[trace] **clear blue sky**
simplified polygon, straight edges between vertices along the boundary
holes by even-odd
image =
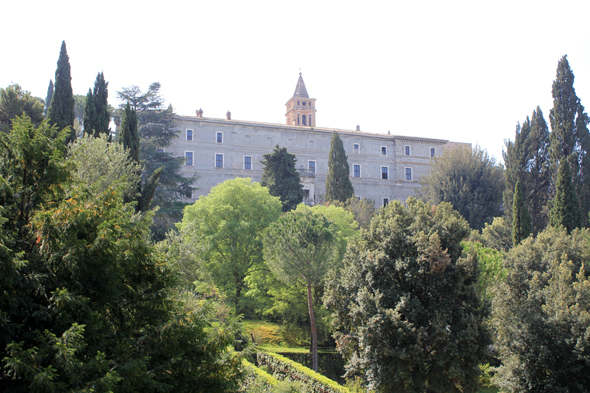
[[[85,94],[100,70],[109,82],[110,104],[118,105],[115,92],[125,86],[137,85],[145,89],[151,82],[160,81],[164,96],[180,115],[192,115],[201,107],[206,117],[223,117],[229,109],[233,119],[285,123],[285,104],[293,93],[300,68],[310,95],[317,99],[317,126],[352,129],[359,125],[362,131],[439,138],[478,144],[500,159],[504,140],[513,137],[516,123],[525,119],[539,104],[547,120],[552,103],[551,88],[558,60],[566,53],[576,78],[575,88],[584,105],[590,109],[590,1],[570,1],[328,1],[109,1],[100,2],[56,1],[4,2],[0,7],[4,35],[0,43],[0,86],[5,87],[15,81],[38,97],[45,97],[49,80],[53,79],[61,41],[65,39],[72,68],[72,83],[75,94]]]

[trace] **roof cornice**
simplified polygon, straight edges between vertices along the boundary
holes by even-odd
[[[194,116],[184,116],[176,115],[177,119],[184,121],[199,123],[204,123],[230,125],[246,127],[296,131],[311,132],[325,134],[331,134],[335,131],[342,135],[363,137],[367,138],[389,140],[402,140],[440,144],[446,144],[450,140],[427,138],[416,137],[397,135],[390,135],[332,128],[300,126],[294,126],[272,123],[267,123],[233,120],[229,120],[213,118],[198,118]]]

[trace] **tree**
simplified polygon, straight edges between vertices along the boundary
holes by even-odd
[[[128,101],[132,109],[136,111],[138,122],[138,132],[140,140],[140,159],[144,167],[142,175],[142,189],[150,189],[153,193],[152,205],[160,207],[153,219],[152,234],[156,240],[163,240],[166,232],[174,227],[174,224],[182,219],[182,215],[185,204],[177,201],[191,195],[196,177],[188,178],[181,175],[180,170],[184,162],[184,157],[173,157],[171,153],[165,151],[179,132],[175,124],[175,115],[171,104],[166,108],[163,97],[160,93],[160,84],[156,82],[150,85],[144,94],[138,86],[132,86],[117,92],[118,98],[123,101],[122,108]],[[123,110],[118,110],[115,116],[115,122],[120,124]],[[158,183],[154,181],[159,176]],[[158,176],[156,171],[161,171]]]
[[[277,144],[272,153],[265,154],[261,162],[264,166],[261,182],[261,185],[268,188],[271,195],[279,197],[283,205],[283,213],[295,209],[298,204],[302,202],[304,195],[303,187],[300,182],[300,176],[296,169],[296,160],[295,155],[288,153],[286,148],[280,148]]]
[[[513,226],[512,234],[513,236],[513,245],[518,245],[532,233],[532,227],[531,218],[528,209],[525,204],[520,181],[517,181],[515,188],[512,208]]]
[[[578,199],[575,187],[572,181],[572,177],[569,164],[565,160],[559,167],[556,186],[556,193],[553,202],[553,206],[550,213],[550,225],[555,227],[564,226],[570,234],[572,230],[581,226],[581,219]]]
[[[59,130],[70,127],[70,134],[65,143],[73,141],[76,137],[74,129],[74,99],[71,84],[71,72],[69,58],[66,49],[65,40],[62,43],[55,76],[55,88],[48,111],[48,120],[51,125],[55,124]]]
[[[149,236],[150,214],[136,216],[133,206],[123,203],[124,180],[116,179],[110,183],[99,176],[72,175],[71,171],[79,169],[79,156],[71,163],[65,159],[65,140],[69,129],[60,131],[44,122],[37,128],[26,118],[16,118],[10,134],[0,134],[0,267],[0,357],[1,361],[0,390],[4,392],[93,391],[134,392],[139,390],[154,391],[235,391],[239,378],[240,356],[233,355],[227,349],[234,341],[236,325],[220,323],[209,303],[193,294],[177,292],[174,286],[175,278],[166,264],[166,256],[155,252]],[[71,148],[77,152],[87,141],[82,141]],[[96,158],[101,152],[96,150],[86,156]],[[93,141],[91,146],[102,146]]]
[[[249,178],[234,178],[226,181],[212,188],[209,194],[200,198],[193,204],[185,207],[183,220],[178,226],[181,230],[188,225],[193,225],[196,233],[203,237],[204,257],[205,265],[212,275],[216,285],[225,291],[232,300],[236,314],[244,311],[242,298],[246,288],[245,280],[251,272],[262,263],[262,231],[272,222],[277,219],[281,211],[280,201],[269,194],[268,190]]]
[[[507,252],[512,248],[513,244],[512,228],[504,217],[494,217],[493,222],[490,224],[486,223],[484,228],[482,229],[481,238],[483,244],[487,247],[495,249],[499,251]]]
[[[349,177],[350,173],[347,157],[343,146],[343,142],[336,131],[333,131],[332,136],[328,162],[328,172],[326,180],[326,200],[329,201],[337,200],[343,202],[354,195],[354,190]]]
[[[502,364],[497,368],[495,383],[502,391],[509,392],[533,391],[538,392],[586,392],[590,383],[590,342],[588,336],[588,327],[590,323],[590,268],[588,264],[590,245],[588,232],[576,230],[569,236],[564,228],[549,227],[535,238],[530,237],[519,246],[513,249],[505,256],[504,264],[508,271],[505,281],[499,284],[493,302],[492,324],[496,332],[496,344]]]
[[[119,133],[119,141],[127,150],[130,157],[134,162],[140,163],[140,143],[138,131],[138,123],[136,111],[126,104],[123,117]]]
[[[323,214],[315,214],[309,209],[289,212],[282,216],[265,231],[263,240],[264,246],[264,260],[277,278],[286,283],[301,281],[306,285],[308,306],[312,337],[312,358],[313,368],[316,372],[318,365],[317,352],[317,336],[313,304],[312,288],[321,284],[326,274],[338,261],[339,247],[333,225]]]
[[[94,91],[89,89],[87,96],[84,120],[84,132],[97,137],[102,134],[110,135],[111,131],[109,127],[110,120],[110,116],[108,104],[108,82],[105,82],[104,75],[101,71],[97,76],[94,86]]]
[[[469,223],[473,229],[481,230],[486,223],[490,223],[494,217],[502,215],[502,195],[505,185],[502,167],[496,163],[494,159],[489,157],[487,153],[477,146],[471,150],[466,148],[455,148],[444,151],[443,155],[434,158],[430,174],[422,179],[423,186],[421,191],[423,199],[435,205],[444,202],[450,202],[453,206]]]
[[[573,182],[578,196],[580,205],[579,210],[581,214],[583,227],[588,225],[588,214],[590,207],[590,139],[588,128],[589,118],[585,112],[580,100],[577,96],[574,87],[574,76],[566,56],[563,56],[558,63],[556,79],[553,83],[552,90],[554,105],[550,112],[551,133],[550,138],[550,156],[554,187],[556,187],[558,174],[561,164],[565,162],[569,164]]]
[[[342,207],[349,212],[353,213],[355,221],[359,224],[361,229],[369,229],[372,218],[375,214],[376,210],[374,201],[365,197],[359,198],[353,196],[349,198],[344,202],[335,201],[331,204]]]
[[[333,313],[338,350],[347,358],[347,377],[357,374],[364,375],[369,389],[381,392],[477,392],[478,364],[484,359],[489,338],[483,326],[484,312],[475,288],[478,272],[476,254],[463,254],[461,242],[471,232],[468,224],[447,202],[435,206],[409,197],[405,208],[402,202],[394,201],[377,213],[368,231],[364,231],[350,243],[340,274],[332,275],[327,282],[325,304]]]
[[[30,92],[24,90],[17,84],[12,84],[5,89],[0,88],[0,132],[8,133],[11,127],[12,120],[19,116],[27,115],[35,125],[39,125],[44,119],[43,110],[43,102],[38,98],[31,96]]]
[[[50,105],[52,97],[53,97],[54,89],[54,85],[52,80],[50,78],[50,82],[48,88],[45,104],[44,114],[47,115],[48,109]]]
[[[549,133],[548,128],[540,108],[538,106],[531,118],[527,117],[522,126],[517,125],[514,141],[507,140],[503,155],[505,166],[506,187],[504,193],[504,206],[511,206],[513,201],[513,194],[517,180],[521,182],[524,201],[530,212],[532,223],[532,232],[535,234],[543,230],[547,224],[548,218],[548,204],[551,198],[551,179],[549,167]],[[505,215],[509,221],[512,221],[512,209],[505,209]]]

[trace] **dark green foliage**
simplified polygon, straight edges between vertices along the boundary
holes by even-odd
[[[296,160],[295,155],[288,153],[286,148],[280,148],[277,144],[272,153],[265,154],[261,162],[264,166],[261,182],[262,186],[267,187],[271,195],[279,197],[283,205],[283,211],[286,212],[295,208],[298,204],[302,202],[304,195],[303,187],[300,182],[300,177],[296,167]]]
[[[332,136],[328,164],[328,172],[326,182],[326,201],[338,201],[343,202],[350,198],[354,195],[354,190],[349,177],[350,173],[347,157],[343,146],[343,142],[336,131],[333,131]]]
[[[570,234],[572,230],[581,226],[581,220],[579,204],[574,184],[571,179],[570,167],[565,160],[559,167],[556,186],[556,193],[553,202],[553,206],[550,213],[550,225],[555,227],[564,226]]]
[[[93,92],[90,88],[87,96],[84,120],[84,132],[90,135],[97,137],[103,134],[109,135],[111,131],[109,127],[110,117],[108,102],[108,82],[105,81],[103,73],[101,72],[97,75]]]
[[[590,234],[585,231],[573,231],[570,237],[565,230],[549,227],[535,238],[530,237],[507,254],[504,262],[508,272],[507,279],[497,288],[493,304],[493,325],[496,332],[496,343],[502,363],[496,372],[495,383],[503,392],[587,392],[590,385],[590,338],[588,334],[590,323],[590,268],[587,263],[590,257]]]
[[[174,289],[175,278],[166,262],[168,255],[156,253],[149,237],[150,214],[136,216],[134,207],[123,202],[121,185],[116,179],[104,191],[90,190],[85,182],[75,182],[69,171],[76,167],[64,159],[67,129],[60,132],[44,123],[35,128],[28,118],[18,118],[9,134],[0,134],[0,325],[0,391],[8,393],[25,391],[36,392],[84,391],[115,392],[189,392],[234,392],[239,381],[239,357],[229,353],[227,347],[232,344],[237,330],[234,325],[219,324],[219,317],[208,302],[190,293],[179,293]]]
[[[382,392],[478,392],[478,364],[484,361],[489,338],[482,324],[485,314],[476,291],[478,273],[477,256],[473,253],[464,255],[460,241],[470,234],[469,224],[447,203],[440,203],[437,207],[410,197],[405,205],[397,200],[381,209],[373,219],[370,228],[350,243],[341,273],[333,276],[327,282],[326,306],[334,313],[338,349],[347,358],[347,378],[356,374],[364,376],[369,388]]]
[[[423,188],[422,186],[423,199],[435,205],[444,202],[450,202],[453,206],[469,223],[473,229],[481,230],[486,223],[492,222],[493,218],[502,215],[502,195],[505,184],[502,167],[496,163],[494,159],[489,157],[487,153],[477,146],[471,150],[467,148],[454,148],[444,151],[443,155],[434,158],[430,174],[422,178]]]
[[[35,97],[31,96],[29,92],[24,90],[17,84],[13,84],[4,89],[0,87],[0,132],[9,132],[11,126],[12,120],[19,116],[27,115],[35,125],[39,125],[44,119],[42,100]]]
[[[532,227],[531,218],[527,207],[525,204],[520,181],[517,181],[515,188],[512,207],[513,227],[512,233],[513,237],[513,245],[518,245],[532,233]]]
[[[48,118],[50,125],[55,125],[60,130],[69,127],[70,132],[66,143],[70,142],[76,138],[74,127],[74,120],[75,116],[74,109],[74,100],[71,83],[71,72],[69,58],[66,49],[65,41],[63,41],[61,46],[60,55],[57,63],[57,67],[55,75],[55,89],[49,106],[47,118]]]
[[[44,113],[46,115],[52,99],[54,91],[54,85],[52,80],[50,78],[50,82],[49,84],[46,98],[45,102],[45,106]]]
[[[182,205],[177,204],[177,200],[184,198],[192,193],[196,177],[188,178],[181,175],[180,170],[184,162],[184,157],[173,157],[171,153],[164,151],[172,142],[179,132],[175,125],[175,115],[171,106],[166,107],[164,99],[160,93],[161,85],[157,82],[150,84],[147,92],[143,93],[139,87],[132,86],[117,92],[118,98],[124,102],[123,106],[128,102],[133,110],[137,112],[138,132],[140,140],[140,159],[144,167],[142,175],[142,188],[146,188],[146,183],[153,178],[153,174],[158,168],[163,167],[153,198],[152,205],[160,207],[154,217],[154,224],[151,229],[155,239],[160,240],[164,238],[166,232],[173,228],[175,223],[182,219]],[[122,115],[121,109],[115,115],[115,122],[120,123]]]
[[[574,76],[566,56],[562,56],[558,64],[556,79],[553,83],[552,90],[554,105],[550,112],[551,133],[550,138],[550,155],[554,186],[556,187],[559,168],[565,161],[569,164],[573,182],[578,196],[580,205],[579,210],[581,214],[583,227],[588,225],[588,214],[590,207],[590,137],[587,126],[590,121],[574,89]]]
[[[500,251],[506,252],[512,248],[513,243],[512,228],[511,226],[504,217],[494,217],[492,224],[486,224],[481,233],[481,243],[490,248]]]
[[[505,166],[506,188],[504,192],[504,207],[512,206],[514,189],[517,181],[521,182],[524,201],[530,212],[532,224],[532,232],[535,234],[544,229],[548,220],[548,204],[550,200],[550,189],[551,177],[549,167],[549,133],[548,128],[540,108],[538,106],[529,120],[528,116],[522,126],[517,125],[514,141],[506,141],[506,148],[503,154]],[[510,223],[512,220],[512,209],[505,208],[505,215]]]
[[[138,131],[138,123],[136,111],[128,104],[125,106],[123,118],[119,132],[119,141],[125,148],[129,150],[129,156],[135,161],[139,163],[140,161],[140,143]]]
[[[334,205],[342,207],[349,212],[353,213],[355,221],[359,223],[359,226],[363,229],[369,229],[371,220],[376,213],[375,204],[373,200],[363,197],[359,199],[355,196],[352,196],[344,202],[338,202],[340,201],[333,202]]]

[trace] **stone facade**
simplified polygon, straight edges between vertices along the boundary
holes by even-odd
[[[207,195],[212,187],[228,179],[239,177],[248,177],[260,182],[263,169],[261,162],[263,155],[272,152],[275,145],[286,147],[289,152],[295,154],[306,194],[306,203],[311,204],[321,202],[325,193],[325,185],[328,168],[328,155],[333,131],[337,131],[343,141],[350,168],[350,177],[356,196],[374,199],[377,208],[393,199],[404,200],[415,194],[420,186],[419,179],[428,173],[432,156],[440,155],[444,149],[460,145],[470,147],[470,144],[450,142],[446,140],[379,134],[357,131],[315,127],[315,99],[310,99],[300,74],[295,94],[287,103],[287,125],[233,120],[229,111],[225,119],[203,117],[203,111],[198,111],[196,116],[177,116],[176,124],[180,132],[179,137],[168,149],[174,156],[185,156],[186,164],[182,169],[185,176],[198,176],[197,189],[188,201],[194,201],[201,195]],[[306,115],[306,125],[296,125],[298,114],[300,124]]]

